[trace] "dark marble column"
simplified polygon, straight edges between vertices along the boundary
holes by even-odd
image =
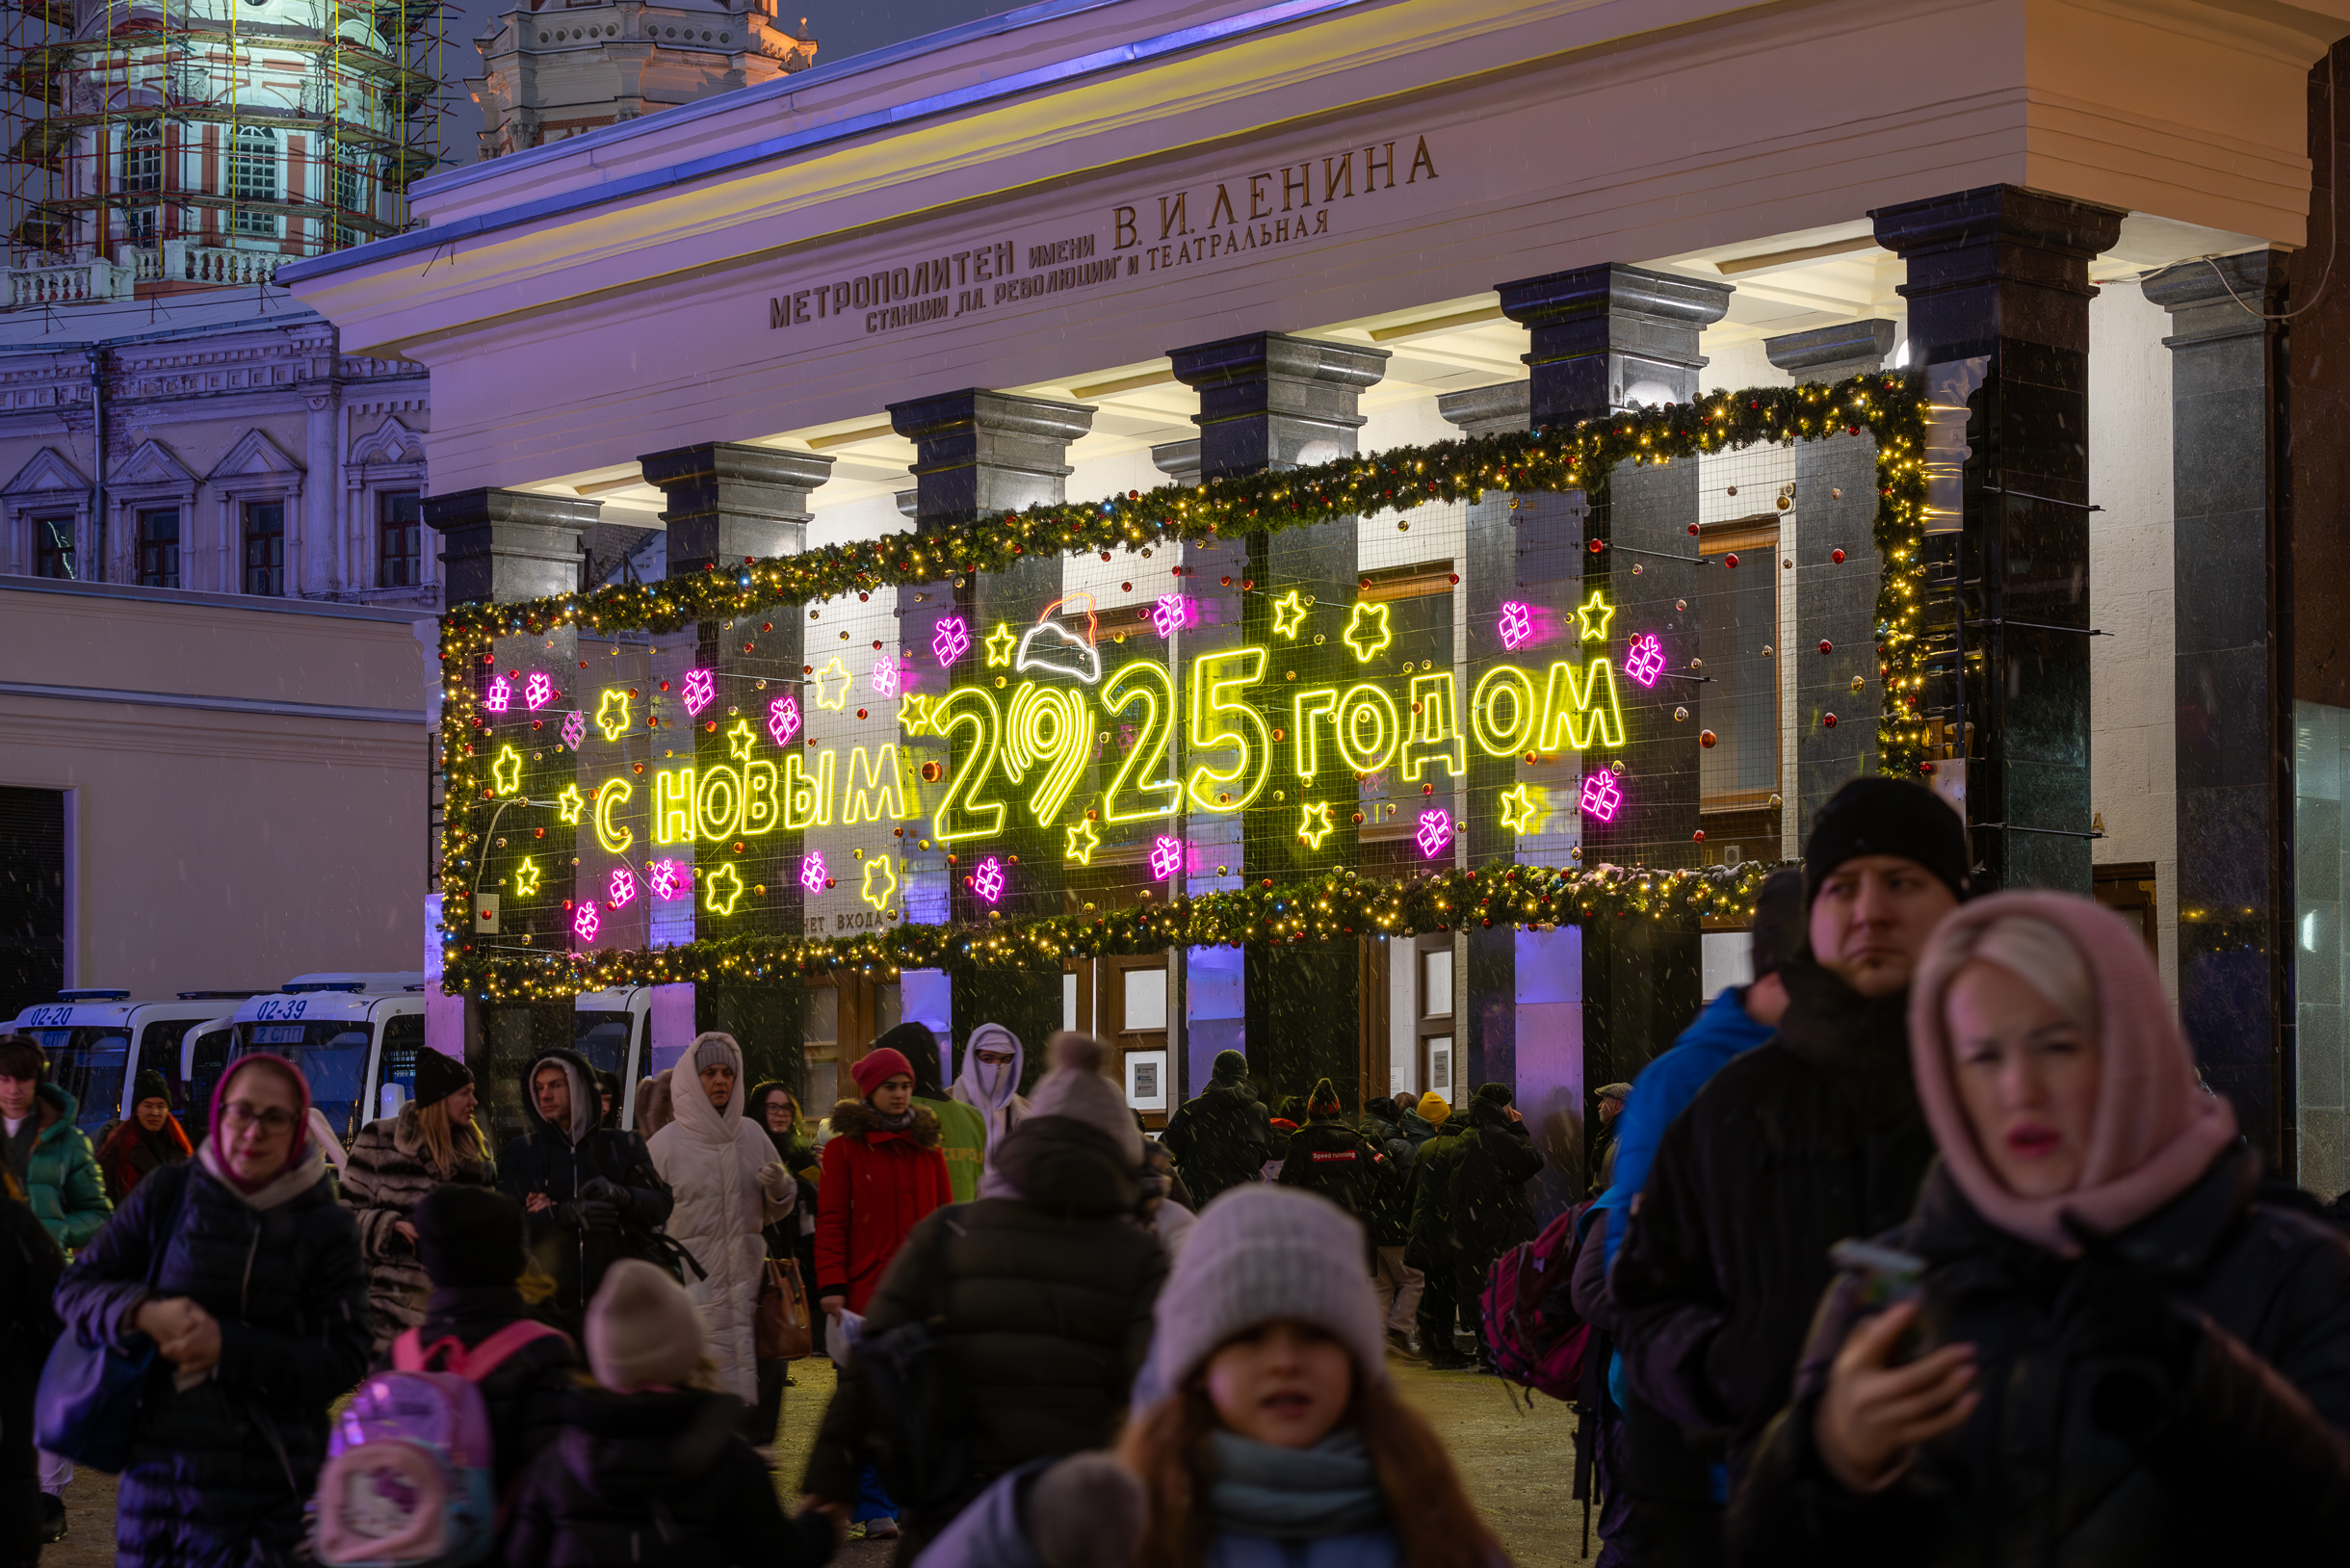
[[[1242,645],[1267,650],[1264,678],[1245,694],[1271,735],[1293,727],[1292,694],[1301,689],[1388,676],[1398,666],[1400,642],[1368,664],[1356,662],[1342,640],[1349,609],[1359,596],[1357,522],[1348,518],[1270,535],[1251,534],[1236,545],[1187,552],[1187,588],[1201,605],[1201,625],[1180,650],[1187,701],[1201,660]],[[1267,332],[1171,351],[1174,376],[1200,394],[1199,473],[1206,481],[1330,460],[1355,452],[1360,393],[1382,379],[1388,353]],[[1244,1034],[1253,1071],[1267,1098],[1307,1092],[1316,1079],[1328,1075],[1351,1109],[1360,1078],[1360,942],[1248,947],[1244,972]],[[1203,873],[1224,865],[1248,879],[1302,880],[1331,867],[1368,866],[1355,819],[1362,806],[1358,785],[1341,765],[1327,765],[1309,786],[1280,767],[1291,747],[1276,743],[1265,785],[1245,810],[1224,811],[1188,802],[1184,836],[1198,845]],[[1317,601],[1294,638],[1277,636],[1271,605],[1292,589]],[[1312,847],[1298,836],[1308,801],[1327,807],[1332,829]],[[1232,765],[1231,747],[1189,748],[1179,771]],[[1217,1032],[1194,1029],[1190,1056],[1196,1057]],[[1187,1085],[1205,1081],[1204,1061],[1188,1060]]]
[[[1927,368],[1979,356],[1986,361],[1970,429],[1961,532],[1929,536],[1925,564],[1950,642],[1919,708],[1969,737],[1965,785],[1978,880],[1988,888],[2040,886],[2091,891],[2091,857],[2087,371],[2091,259],[2116,243],[2121,211],[2010,186],[1993,186],[1874,211],[1875,238],[1907,261],[1911,362]]]
[[[2324,901],[2334,901],[2340,879],[2337,823],[2297,835],[2292,819],[2289,709],[2279,679],[2277,571],[2285,350],[2282,325],[2260,319],[2284,310],[2285,253],[2265,250],[2168,268],[2142,280],[2142,288],[2172,319],[2175,617],[2177,816],[2179,824],[2179,1004],[2207,1081],[2232,1100],[2246,1134],[2289,1174],[2294,1165],[2292,944],[2296,869]],[[2338,958],[2329,945],[2311,996],[2327,1004]],[[2288,869],[2282,856],[2289,844],[2308,863]]]
[[[422,508],[424,522],[445,537],[442,555],[448,602],[453,605],[479,601],[510,602],[578,591],[580,584],[582,532],[596,525],[603,506],[597,501],[497,488],[482,488],[426,498]]]
[[[1472,931],[1472,1070],[1514,1082],[1554,1160],[1553,1202],[1579,1197],[1592,1086],[1632,1077],[1695,1015],[1702,982],[1697,929],[1643,920],[1580,930],[1581,1051],[1574,1051],[1559,1023],[1573,1005],[1540,987],[1566,954],[1534,949],[1559,946],[1561,933],[1516,933],[1508,953],[1485,931]],[[1475,590],[1469,624],[1472,666],[1501,656],[1496,614],[1501,599],[1517,595],[1551,607],[1562,625],[1554,641],[1517,654],[1523,663],[1588,659],[1604,649],[1582,641],[1571,609],[1599,591],[1615,609],[1605,652],[1618,671],[1632,635],[1656,632],[1677,670],[1696,656],[1696,607],[1705,572],[1688,531],[1699,515],[1697,463],[1619,470],[1602,494],[1522,497],[1517,511],[1473,518],[1472,562],[1515,566],[1495,584],[1513,591]],[[1694,400],[1700,393],[1700,332],[1726,312],[1731,286],[1621,264],[1603,264],[1498,285],[1503,312],[1529,331],[1528,417],[1535,427],[1561,430],[1638,405]],[[1555,842],[1519,847],[1522,858],[1555,864],[1569,842],[1580,844],[1583,861],[1673,866],[1697,860],[1699,724],[1674,720],[1675,708],[1693,705],[1694,686],[1668,678],[1648,689],[1617,676],[1626,724],[1625,745],[1511,765],[1516,779],[1551,788]],[[1622,762],[1625,803],[1612,823],[1579,811],[1583,771]]]
[[[828,480],[835,459],[814,454],[737,443],[706,443],[642,457],[638,461],[646,481],[664,491],[667,506],[662,515],[668,532],[669,575],[675,577],[700,571],[705,562],[723,565],[799,553],[804,547],[809,494]]]
[[[1094,407],[979,388],[889,405],[893,426],[917,445],[915,521],[926,532],[1066,499],[1067,448],[1091,430]],[[930,691],[970,685],[983,688],[1007,713],[1010,693],[1021,678],[986,642],[999,627],[1018,636],[1062,596],[1063,562],[1058,555],[1039,555],[960,585],[942,582],[900,589],[901,633]],[[1006,785],[1005,831],[991,838],[905,851],[913,866],[908,884],[927,883],[944,891],[943,913],[978,925],[1060,914],[1071,880],[1062,857],[1066,831],[1058,823],[1038,826],[1021,806],[1026,791]],[[980,1021],[997,1021],[1032,1045],[1041,1043],[1060,1023],[1060,975],[1058,970],[995,976],[954,986],[953,1030],[959,1039]],[[972,651],[941,672],[930,652],[937,623],[951,614],[967,622]],[[995,902],[981,897],[970,878],[991,857],[1006,872],[1006,892]],[[916,755],[953,765],[945,740],[931,734],[917,744]],[[925,801],[934,802],[942,788],[925,787]],[[962,730],[953,744],[966,745],[970,731]]]
[[[1813,816],[1823,802],[1853,776],[1877,771],[1877,714],[1882,693],[1875,634],[1881,575],[1873,534],[1877,498],[1873,438],[1839,434],[1796,444],[1792,552],[1796,562],[1796,621],[1804,647],[1816,639],[1831,641],[1834,651],[1825,658],[1780,650],[1797,661],[1795,729],[1797,795],[1782,806],[1782,842],[1791,838],[1797,854]],[[1769,361],[1799,383],[1829,384],[1878,370],[1899,335],[1895,322],[1877,318],[1765,338]],[[1820,720],[1831,712],[1846,720],[1830,729]]]

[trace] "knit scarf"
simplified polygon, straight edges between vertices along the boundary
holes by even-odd
[[[898,1133],[906,1132],[914,1125],[915,1108],[911,1104],[903,1111],[893,1116],[881,1112],[868,1101],[868,1106],[872,1111],[877,1130]]]
[[[1219,1528],[1236,1533],[1283,1540],[1312,1540],[1383,1528],[1388,1520],[1388,1505],[1359,1432],[1342,1427],[1308,1450],[1273,1447],[1220,1429],[1211,1435],[1217,1475],[1209,1490],[1208,1506]]]

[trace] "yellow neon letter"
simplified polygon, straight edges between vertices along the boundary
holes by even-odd
[[[695,771],[689,768],[655,774],[654,835],[657,845],[695,840]]]
[[[1610,661],[1602,658],[1593,660],[1579,672],[1571,663],[1560,662],[1551,666],[1542,730],[1543,749],[1586,748],[1594,743],[1612,748],[1624,745],[1624,729]]]
[[[1481,748],[1488,756],[1501,757],[1524,753],[1534,745],[1542,714],[1531,675],[1521,667],[1503,665],[1491,667],[1479,678],[1472,700],[1471,726]],[[1506,723],[1501,717],[1501,710],[1506,709]]]
[[[1426,763],[1439,762],[1450,776],[1457,777],[1465,771],[1465,741],[1457,721],[1458,696],[1454,674],[1449,670],[1414,676],[1408,690],[1414,710],[1410,730],[1402,747],[1403,774],[1406,781],[1418,781]]]
[[[744,789],[742,813],[737,830],[751,836],[766,834],[778,824],[780,815],[776,794],[778,777],[776,765],[770,761],[756,760],[745,763],[741,770]]]
[[[898,748],[894,744],[880,745],[870,760],[865,746],[853,747],[849,767],[841,821],[849,826],[864,822],[901,821],[909,818],[898,760]]]
[[[633,797],[633,785],[624,779],[615,777],[605,782],[596,793],[594,811],[594,828],[599,845],[605,851],[615,855],[625,852],[633,843],[633,829],[625,825],[614,826],[611,820],[614,810]]]
[[[1360,774],[1368,774],[1383,769],[1392,757],[1402,729],[1394,700],[1382,688],[1365,682],[1349,689],[1339,701],[1336,717],[1337,745],[1346,765]],[[1370,726],[1368,738],[1365,733],[1366,720]]]
[[[796,750],[786,754],[781,780],[783,826],[786,830],[801,830],[813,825],[830,825],[831,803],[836,753],[828,748],[818,753],[817,772],[812,776],[804,771],[804,750]]]
[[[1239,757],[1231,770],[1219,773],[1203,765],[1193,770],[1187,788],[1193,804],[1207,812],[1236,812],[1247,807],[1263,788],[1270,772],[1270,732],[1262,715],[1240,698],[1248,687],[1262,680],[1267,658],[1266,648],[1252,646],[1201,655],[1192,662],[1188,743],[1195,748],[1237,747]],[[1220,714],[1230,721],[1213,721]]]
[[[721,765],[713,765],[703,771],[696,792],[697,825],[702,836],[713,841],[733,836],[743,816],[744,791],[740,778],[733,770]],[[714,799],[720,797],[723,804],[714,804]]]
[[[1019,783],[1031,764],[1051,757],[1053,763],[1028,803],[1039,825],[1051,823],[1058,815],[1093,749],[1094,722],[1090,702],[1078,691],[1029,682],[1016,691],[1005,731],[1004,767],[1006,776]]]
[[[991,694],[977,687],[958,687],[942,696],[932,709],[931,732],[945,738],[960,727],[975,730],[973,745],[966,748],[933,814],[932,840],[942,843],[953,843],[1002,832],[1007,807],[1002,802],[981,799],[981,791],[995,763],[1002,737],[1002,716]]]
[[[1180,806],[1184,786],[1171,774],[1172,740],[1176,712],[1175,679],[1165,665],[1139,659],[1114,672],[1100,689],[1104,709],[1114,718],[1140,702],[1145,709],[1139,735],[1102,797],[1102,816],[1109,822],[1126,822],[1169,815]],[[1142,780],[1131,786],[1137,792],[1170,792],[1164,805],[1144,804],[1130,808],[1120,806],[1120,797],[1137,776]],[[1167,771],[1168,776],[1150,778],[1150,773]]]
[[[1297,777],[1310,782],[1319,772],[1319,737],[1316,726],[1332,716],[1337,706],[1338,693],[1335,688],[1319,688],[1297,693],[1292,703],[1293,749]]]

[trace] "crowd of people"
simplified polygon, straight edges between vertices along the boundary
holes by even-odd
[[[1607,1562],[1652,1568],[1727,1563],[2184,1564],[2230,1552],[2290,1563],[2350,1561],[2350,1220],[2274,1176],[2200,1077],[2142,937],[2088,900],[2041,892],[1975,897],[1962,823],[1923,788],[1864,778],[1818,814],[1801,871],[1773,875],[1756,901],[1752,981],[1724,990],[1636,1076],[1593,1090],[1582,1202],[1545,1229],[1533,1191],[1546,1161],[1507,1085],[1348,1104],[1330,1079],[1268,1106],[1239,1051],[1150,1137],[1090,1036],[1058,1033],[1037,1055],[994,1023],[970,1031],[956,1071],[927,1027],[901,1023],[849,1063],[855,1093],[813,1118],[785,1083],[751,1083],[737,1040],[704,1032],[635,1092],[635,1128],[617,1125],[625,1088],[568,1049],[541,1052],[520,1075],[526,1130],[493,1152],[467,1067],[428,1050],[399,1113],[365,1127],[337,1169],[296,1065],[264,1053],[232,1061],[191,1147],[160,1078],[136,1081],[130,1116],[92,1145],[32,1041],[1,1038],[0,1568],[29,1567],[58,1535],[75,1456],[120,1471],[115,1532],[122,1568],[343,1562],[364,1508],[319,1478],[372,1408],[329,1421],[363,1381],[431,1372],[471,1390],[490,1437],[496,1561],[819,1568],[852,1529],[933,1568],[1504,1568],[1440,1439],[1396,1390],[1394,1366],[1496,1372],[1506,1334],[1587,1332],[1577,1401]],[[814,1353],[838,1372],[802,1476],[770,1468],[793,1358]],[[1498,1323],[1480,1300],[1502,1256],[1551,1258],[1539,1307]]]

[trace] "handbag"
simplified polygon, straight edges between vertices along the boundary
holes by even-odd
[[[102,1473],[119,1475],[131,1460],[144,1390],[160,1355],[151,1340],[138,1354],[125,1353],[109,1345],[90,1346],[75,1329],[59,1336],[42,1368],[35,1401],[35,1441],[39,1448]],[[185,1178],[170,1220],[155,1234],[164,1240],[153,1245],[145,1279],[149,1293],[155,1292],[168,1241],[179,1228],[179,1215],[185,1205]]]
[[[756,1331],[756,1358],[765,1361],[787,1361],[811,1356],[814,1346],[805,1288],[799,1276],[797,1259],[770,1259],[764,1260],[764,1276],[757,1307]]]

